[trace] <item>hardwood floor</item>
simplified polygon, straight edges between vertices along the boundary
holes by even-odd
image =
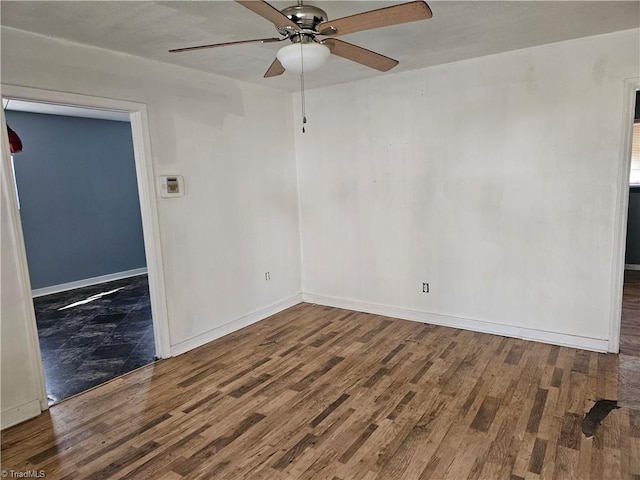
[[[628,355],[640,357],[640,271],[626,270],[625,273],[623,295],[622,314],[620,338],[620,353]]]
[[[320,479],[335,480],[480,478],[517,480],[541,478],[594,479],[640,478],[640,411],[625,406],[611,411],[591,438],[581,432],[582,420],[597,399],[618,399],[618,356],[609,355],[305,304],[300,305],[178,357],[147,366],[52,407],[49,412],[2,433],[2,470],[44,470],[47,479],[105,479],[128,478],[176,480],[185,479]]]

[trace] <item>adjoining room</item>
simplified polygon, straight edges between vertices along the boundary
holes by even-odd
[[[7,122],[21,141],[20,151],[12,152],[12,170],[25,245],[49,406],[155,360],[155,351],[144,245],[129,115],[125,113],[4,99],[3,103]]]
[[[622,317],[620,339],[620,353],[640,358],[640,90],[636,94],[631,156],[631,166],[626,238],[625,261],[625,270]]]

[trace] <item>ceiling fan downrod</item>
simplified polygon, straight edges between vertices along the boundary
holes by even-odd
[[[302,1],[298,1],[298,4],[287,7],[279,12],[299,27],[299,31],[306,31],[309,33],[318,34],[318,26],[329,19],[326,12],[320,8],[312,5],[304,5]],[[292,31],[291,27],[285,26],[276,29],[283,35],[290,35]]]

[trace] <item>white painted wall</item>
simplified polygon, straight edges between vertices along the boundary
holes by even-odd
[[[154,174],[182,174],[187,188],[185,197],[157,200],[171,348],[173,354],[180,353],[300,300],[300,258],[295,156],[290,94],[95,48],[70,43],[2,27],[2,83],[7,84],[124,100],[147,105]],[[10,301],[5,309],[5,280],[15,274],[10,259],[16,255],[16,246],[2,237],[2,361],[2,411],[14,395],[23,399],[34,396],[12,356],[5,358],[6,349],[20,350],[25,340],[20,332],[5,329],[6,325],[23,325],[31,320],[26,313],[12,308]],[[6,290],[9,299],[28,294],[15,287]],[[265,282],[265,271],[271,272],[271,281]],[[3,194],[3,212],[7,208]]]
[[[624,78],[640,76],[638,29],[537,47],[307,92],[307,134],[296,133],[302,232],[303,291],[307,300],[500,333],[599,349],[607,349],[616,195],[622,127]],[[423,295],[421,283],[429,281],[431,292]],[[300,115],[295,100],[294,117]]]

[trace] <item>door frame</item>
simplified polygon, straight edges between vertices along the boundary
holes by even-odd
[[[133,143],[136,173],[148,275],[156,354],[160,358],[170,358],[170,338],[164,274],[157,208],[157,201],[146,105],[141,103],[48,90],[13,85],[1,84],[2,98],[58,105],[80,107],[129,113]],[[42,381],[42,390],[45,397],[40,401],[44,411],[47,403],[42,364],[33,303],[23,234],[20,223],[15,190],[10,188],[8,194],[13,197],[10,208],[18,223],[16,227],[19,264],[20,284],[24,290],[24,298],[30,301],[26,311],[30,311],[29,328],[31,340],[37,347],[37,356],[40,361],[35,367]],[[2,162],[2,173],[5,177],[11,173],[6,162]],[[8,143],[5,137],[3,142]]]
[[[620,149],[618,163],[618,174],[615,223],[613,247],[611,289],[610,322],[608,351],[612,353],[618,353],[619,349],[622,309],[622,302],[626,245],[629,196],[629,177],[631,165],[631,152],[636,95],[636,91],[640,89],[640,77],[625,79],[623,91],[622,121]]]

